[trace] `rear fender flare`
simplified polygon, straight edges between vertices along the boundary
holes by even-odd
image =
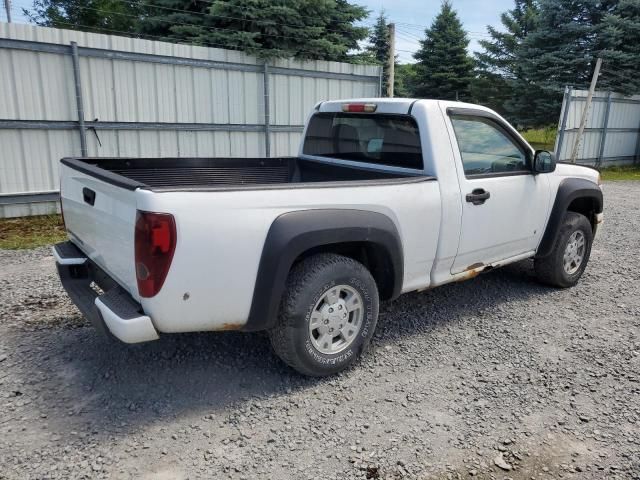
[[[253,331],[268,329],[276,323],[281,298],[284,292],[288,275],[296,259],[304,253],[314,248],[353,242],[360,242],[374,245],[385,250],[392,262],[393,291],[391,298],[397,297],[401,293],[404,269],[402,243],[396,226],[388,216],[376,212],[350,209],[317,209],[296,211],[283,214],[276,218],[268,231],[258,269],[249,317],[242,330]]]

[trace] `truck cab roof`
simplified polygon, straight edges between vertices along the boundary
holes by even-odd
[[[315,107],[315,110],[321,112],[339,112],[343,111],[343,106],[351,104],[370,104],[376,106],[375,113],[390,114],[409,114],[416,104],[421,104],[425,106],[434,105],[439,105],[445,108],[451,107],[460,108],[469,108],[491,112],[488,108],[475,104],[453,101],[430,99],[402,98],[357,98],[336,100],[319,102]]]

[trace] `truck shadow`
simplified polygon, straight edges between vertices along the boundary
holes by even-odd
[[[114,435],[177,416],[196,419],[217,415],[222,408],[254,399],[284,395],[294,390],[348,381],[350,376],[371,375],[366,369],[356,368],[337,377],[326,379],[311,379],[300,376],[281,363],[271,351],[267,336],[261,333],[250,334],[234,332],[167,335],[152,343],[130,346],[117,343],[105,343],[90,327],[72,330],[52,330],[13,334],[5,339],[20,360],[11,365],[11,388],[31,398],[31,409],[48,416],[49,428],[63,440],[80,425],[99,435]],[[376,349],[408,336],[426,334],[435,329],[482,314],[488,315],[502,304],[548,294],[555,291],[535,283],[530,263],[525,262],[488,273],[468,282],[449,285],[425,292],[408,294],[382,306],[379,324],[369,355],[376,356]]]

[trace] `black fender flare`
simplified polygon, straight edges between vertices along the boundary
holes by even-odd
[[[247,322],[242,329],[246,331],[256,331],[270,328],[275,324],[288,275],[296,259],[305,252],[314,248],[351,242],[359,242],[373,244],[384,249],[391,259],[393,283],[393,291],[391,298],[399,296],[402,288],[404,269],[404,261],[401,238],[393,221],[386,215],[370,211],[351,209],[313,209],[285,213],[276,218],[270,227],[266,237],[258,269],[249,316]]]
[[[587,198],[592,200],[595,206],[595,213],[602,213],[603,209],[603,198],[601,189],[592,182],[585,179],[575,178],[568,178],[561,181],[559,186],[546,229],[536,254],[536,257],[543,257],[548,255],[552,250],[556,239],[557,233],[560,227],[565,214],[573,201],[580,198]]]

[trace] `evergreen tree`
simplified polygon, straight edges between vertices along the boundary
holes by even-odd
[[[323,59],[328,60],[346,62],[351,62],[353,57],[357,58],[361,49],[360,42],[367,38],[369,31],[368,27],[356,26],[355,23],[368,18],[369,12],[365,7],[349,3],[348,0],[335,0],[335,7],[330,9],[329,20],[324,28],[329,41],[334,42],[342,46],[338,55],[326,55]]]
[[[394,87],[394,96],[399,97],[412,98],[416,96],[417,84],[417,73],[415,64],[395,64]]]
[[[342,61],[358,60],[359,43],[367,37],[368,29],[354,24],[368,16],[368,10],[345,0],[141,0],[35,0],[32,10],[25,13],[38,25],[107,33],[120,33],[161,40],[240,50],[266,58],[275,57],[292,57]]]
[[[344,0],[263,0],[214,0],[208,10],[211,23],[204,32],[188,39],[206,44],[211,43],[222,47],[238,49],[266,58],[275,57],[293,57],[332,60],[348,60],[348,51],[359,49],[358,42],[366,38],[367,28],[357,27],[352,23],[366,17],[368,11],[361,7],[352,5]]]
[[[500,74],[485,70],[476,69],[475,74],[470,83],[470,95],[473,103],[477,103],[488,107],[498,112],[516,123],[515,116],[507,107],[508,103],[513,99],[514,93],[514,81],[508,80]]]
[[[606,47],[604,38],[601,34],[603,19],[611,13],[618,0],[539,0],[540,6],[537,28],[524,39],[518,60],[521,66],[523,74],[539,93],[535,107],[537,112],[539,124],[548,124],[557,122],[561,104],[563,88],[568,84],[578,88],[588,88],[592,76],[596,58]],[[597,88],[604,89],[609,87],[606,77],[601,77]]]
[[[601,33],[605,47],[600,53],[604,61],[603,79],[608,87],[614,91],[629,95],[640,94],[640,0],[620,0],[611,13],[603,18]]]
[[[567,84],[586,88],[590,82],[597,53],[604,48],[603,37],[599,34],[600,24],[605,16],[612,11],[614,5],[620,0],[540,0],[540,12],[538,25],[535,31],[528,35],[523,44],[521,59],[523,71],[529,78],[548,90],[561,91]]]
[[[479,41],[483,51],[476,53],[477,76],[472,83],[472,95],[474,100],[498,111],[515,124],[523,126],[538,125],[540,114],[536,108],[543,93],[540,88],[528,81],[523,71],[520,55],[522,43],[526,37],[536,29],[539,10],[536,0],[515,0],[514,9],[504,12],[500,17],[503,29],[499,30],[492,26],[486,27],[491,39]]]
[[[369,54],[372,61],[383,67],[382,88],[383,96],[387,91],[389,76],[389,71],[388,66],[391,53],[390,48],[390,32],[384,10],[382,10],[377,18],[376,22],[372,29],[368,39],[369,45],[366,50]]]
[[[136,27],[136,32],[149,37],[153,37],[163,41],[176,42],[187,42],[197,44],[203,43],[193,40],[204,35],[212,21],[207,17],[208,3],[197,0],[142,0],[141,5],[142,16]]]
[[[488,26],[487,31],[492,40],[480,40],[478,44],[485,50],[476,54],[477,67],[482,71],[496,73],[508,78],[515,79],[522,77],[519,64],[517,60],[518,50],[525,37],[536,29],[538,9],[536,0],[515,0],[515,5],[513,9],[501,14],[500,18],[504,31],[499,30],[492,26]]]
[[[425,32],[425,39],[420,42],[421,48],[413,55],[417,62],[416,67],[417,75],[416,96],[441,99],[466,99],[470,97],[470,85],[472,78],[473,62],[467,53],[468,39],[460,21],[449,0],[444,0],[441,10],[429,28]]]
[[[109,34],[129,34],[135,31],[139,13],[138,2],[123,0],[35,0],[30,10],[23,9],[24,15],[37,25],[56,28],[78,30]]]

